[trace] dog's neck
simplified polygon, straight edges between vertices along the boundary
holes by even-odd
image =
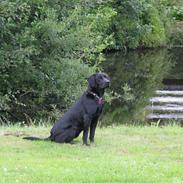
[[[89,86],[87,90],[87,92],[92,94],[92,93],[96,95],[100,98],[103,97],[104,93],[104,91],[105,89],[92,88]]]

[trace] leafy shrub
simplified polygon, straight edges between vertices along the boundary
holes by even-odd
[[[117,0],[113,5],[115,9],[118,13],[116,18],[114,20],[113,29],[112,29],[115,33],[115,43],[113,48],[116,49],[130,48],[134,49],[140,47],[146,48],[147,47],[152,47],[163,46],[166,44],[169,31],[165,31],[169,29],[169,12],[166,4],[162,2],[158,2],[154,0],[150,1],[151,0],[140,0],[136,1],[130,0],[125,0],[123,1]]]
[[[64,110],[74,102],[86,87],[86,79],[91,73],[95,72],[96,67],[91,67],[83,63],[90,63],[90,65],[94,65],[101,60],[101,52],[110,42],[110,35],[105,34],[111,21],[111,17],[116,13],[109,7],[104,7],[96,2],[96,8],[84,5],[82,1],[73,1],[73,5],[68,1],[57,1],[57,7],[52,1],[42,0],[37,1],[17,0],[5,0],[0,2],[0,70],[1,74],[0,81],[1,86],[0,91],[0,120],[4,122],[28,120],[39,118],[46,118],[53,114],[53,110]],[[101,28],[98,24],[102,24]]]
[[[183,6],[177,7],[178,6],[174,6],[173,9],[173,11],[172,16],[173,16],[175,20],[179,21],[183,21]]]
[[[182,47],[183,45],[183,23],[179,22],[180,23],[176,23],[176,27],[173,29],[172,30],[169,42],[171,43],[169,44],[173,47]]]

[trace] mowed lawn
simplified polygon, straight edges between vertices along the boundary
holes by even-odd
[[[95,144],[89,147],[82,146],[81,137],[76,140],[74,145],[66,144],[59,144],[51,142],[41,141],[31,141],[23,140],[21,136],[28,135],[43,137],[47,137],[49,134],[50,127],[21,127],[2,127],[0,129],[0,183],[58,183],[143,183],[183,183],[183,128],[174,126],[175,127],[165,127],[161,128],[155,127],[129,127],[125,126],[102,128],[97,128],[96,135]]]

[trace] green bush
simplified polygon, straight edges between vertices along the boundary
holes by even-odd
[[[174,5],[173,10],[172,16],[173,16],[175,20],[179,21],[183,21],[183,6],[178,6],[180,7],[175,6]]]
[[[177,22],[175,23],[175,27],[176,28],[172,29],[170,38],[169,43],[171,46],[172,47],[182,47],[183,45],[183,23],[181,22]]]
[[[0,80],[0,119],[2,122],[15,121],[26,121],[38,118],[51,118],[51,114],[53,114],[53,110],[58,111],[67,109],[81,94],[86,87],[86,78],[97,69],[95,66],[92,67],[86,64],[95,65],[101,60],[101,51],[110,44],[111,36],[105,33],[110,25],[111,18],[116,13],[109,7],[105,7],[99,3],[91,4],[90,6],[83,4],[83,1],[73,1],[73,5],[68,1],[55,1],[55,5],[53,1],[41,0],[37,1],[17,0],[5,0],[0,2],[0,71],[1,75]]]
[[[167,6],[164,2],[153,0],[140,0],[136,1],[130,0],[125,0],[123,1],[117,0],[113,5],[118,14],[114,20],[113,27],[112,31],[114,31],[115,39],[114,49],[124,49],[129,48],[133,49],[138,48],[156,47],[161,46],[165,46],[167,41],[167,37],[169,32],[169,22],[170,24],[169,16],[170,12],[168,10]]]

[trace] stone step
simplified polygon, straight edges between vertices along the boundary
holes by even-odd
[[[147,105],[146,110],[154,111],[158,111],[159,113],[162,112],[170,112],[168,113],[175,112],[180,112],[178,113],[183,112],[183,106],[179,105],[170,106],[172,105],[168,106],[170,105],[164,105],[162,106],[158,105],[154,105],[152,106],[148,106]]]
[[[168,90],[157,90],[156,93],[158,95],[166,95],[175,96],[173,95],[178,96],[183,96],[183,91],[177,90],[170,90],[172,91]]]
[[[165,96],[167,97],[163,96],[161,97],[154,97],[150,98],[150,102],[153,103],[170,103],[183,104],[183,97],[177,97]]]
[[[171,119],[178,120],[183,120],[183,85],[178,83],[175,85],[170,83],[166,83],[164,87],[164,89],[158,90],[156,92],[156,96],[150,98],[150,105],[145,108],[145,110],[151,112],[151,114],[147,114],[146,117],[146,119],[151,120],[173,120]]]
[[[176,113],[168,114],[160,114],[152,113],[154,114],[149,114],[145,117],[149,120],[153,120],[164,119],[175,119],[179,120],[182,119],[183,121],[183,114],[174,114]]]

